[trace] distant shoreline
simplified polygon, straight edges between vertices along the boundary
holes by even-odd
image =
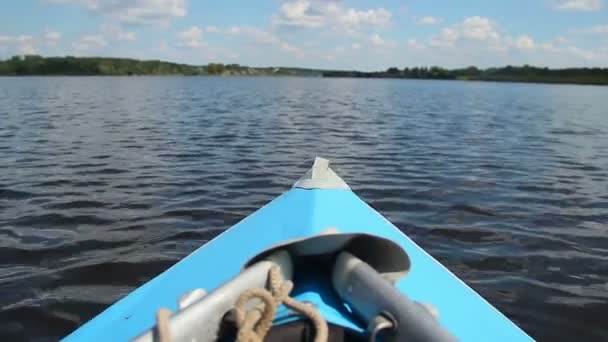
[[[251,67],[233,64],[212,63],[198,66],[155,60],[140,60],[124,58],[92,57],[45,57],[34,55],[16,56],[6,60],[0,60],[0,76],[178,76],[284,76],[342,78],[362,78],[450,80],[503,82],[592,85],[608,85],[608,68],[575,68],[553,69],[528,66],[511,66],[482,69],[475,67],[456,69],[446,69],[438,67],[389,68],[385,71],[371,72],[313,69],[289,67]]]
[[[481,79],[483,78],[476,79],[472,78],[468,79],[460,78],[449,79],[431,78],[418,78],[396,77],[367,77],[367,79],[378,79],[401,80],[414,80],[437,81],[471,82],[500,83],[512,83],[535,84],[543,84],[566,85],[577,85],[600,86],[608,86],[608,81],[596,83],[592,82],[582,82],[563,80],[549,80],[545,81],[537,80],[513,79]],[[323,76],[323,78],[350,79],[361,77],[341,76]]]
[[[353,77],[345,76],[341,77],[335,76],[330,77],[324,76],[281,75],[194,75],[172,74],[127,75],[88,74],[39,74],[17,75],[4,75],[0,74],[0,78],[55,78],[86,78],[91,77],[110,78],[114,77],[135,78],[152,78],[156,77],[161,78],[181,77],[194,78],[223,78],[221,77],[232,78],[238,77],[247,78],[258,78],[262,77],[275,78],[295,77],[300,78],[356,79],[358,77]],[[521,80],[503,80],[481,79],[444,79],[422,78],[400,78],[378,77],[371,77],[367,79],[409,80],[438,81],[469,82],[500,83],[542,84],[555,85],[575,85],[598,86],[608,86],[608,83],[577,82],[569,81],[543,81]]]
[[[393,67],[381,72],[337,71],[327,71],[323,73],[323,77],[334,78],[334,77],[363,78],[408,79],[452,80],[471,81],[506,82],[533,83],[561,84],[598,85],[608,85],[608,68],[579,68],[557,69],[542,68],[525,65],[523,66],[509,66],[498,68],[481,69],[474,67],[470,67],[463,69],[445,69],[437,67],[408,68],[400,69]]]

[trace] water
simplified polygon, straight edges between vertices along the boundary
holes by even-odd
[[[608,339],[606,320],[608,309],[608,111],[606,87],[428,81],[278,78],[65,78],[0,78],[0,340],[56,340],[287,189],[308,168],[315,154],[333,159],[335,168],[357,193],[536,339],[556,341]]]

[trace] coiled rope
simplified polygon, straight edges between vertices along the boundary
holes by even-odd
[[[294,284],[290,280],[283,281],[279,267],[275,265],[269,270],[269,283],[270,291],[263,288],[254,288],[244,291],[239,297],[235,304],[235,313],[238,327],[237,342],[262,342],[270,329],[278,307],[282,304],[303,316],[309,318],[312,322],[315,329],[315,337],[314,342],[327,342],[328,338],[328,329],[327,322],[312,305],[298,301],[289,296]],[[262,302],[254,308],[248,309],[248,303],[255,298],[259,299]]]
[[[238,330],[237,337],[237,342],[263,342],[272,325],[278,307],[282,304],[303,316],[311,320],[315,329],[315,337],[314,342],[328,342],[328,329],[327,322],[312,305],[298,301],[289,296],[293,286],[293,282],[282,278],[279,266],[273,265],[269,271],[268,279],[270,290],[263,288],[254,288],[244,291],[237,300],[234,307]],[[169,330],[169,322],[171,311],[163,308],[157,311],[157,331],[160,342],[172,342]],[[261,301],[258,305],[252,307],[248,304],[254,299]]]

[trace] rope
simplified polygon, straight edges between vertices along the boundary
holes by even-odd
[[[158,338],[159,342],[171,342],[171,338],[169,328],[169,321],[171,313],[170,309],[162,308],[157,311],[157,328]]]
[[[278,307],[282,304],[303,316],[309,318],[312,322],[316,332],[314,342],[328,342],[328,329],[326,321],[312,305],[297,301],[289,296],[294,284],[289,280],[283,281],[279,267],[275,265],[269,270],[269,283],[270,291],[263,288],[254,288],[244,291],[237,300],[234,308],[238,327],[237,342],[263,342],[272,325]],[[169,329],[171,310],[164,308],[157,310],[157,333],[159,342],[171,342],[171,337]],[[247,304],[255,298],[262,302],[250,309]]]
[[[243,292],[235,303],[235,313],[239,330],[237,336],[237,342],[262,342],[270,329],[278,307],[282,304],[303,316],[309,318],[313,323],[316,332],[314,342],[327,342],[328,338],[328,330],[327,323],[315,308],[311,305],[297,301],[289,296],[294,284],[289,280],[283,281],[279,267],[275,265],[269,270],[269,283],[270,291],[263,288],[257,288],[249,289]],[[248,311],[247,304],[254,298],[260,299],[261,303]]]

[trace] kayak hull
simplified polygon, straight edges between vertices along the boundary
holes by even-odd
[[[293,188],[218,236],[161,274],[140,287],[65,338],[64,341],[81,341],[102,340],[127,341],[155,325],[155,313],[161,306],[177,311],[177,297],[199,287],[211,292],[240,271],[245,262],[262,250],[285,240],[316,235],[333,226],[343,233],[358,232],[378,235],[393,240],[406,250],[411,260],[411,271],[395,285],[413,300],[431,304],[439,311],[439,320],[442,326],[461,341],[528,341],[533,340],[512,322],[421,248],[392,224],[348,189],[309,189]],[[303,279],[294,292],[296,300],[313,302],[327,321],[360,332],[365,328],[359,324],[337,299],[327,279]],[[286,321],[287,311],[281,309],[276,322]]]

